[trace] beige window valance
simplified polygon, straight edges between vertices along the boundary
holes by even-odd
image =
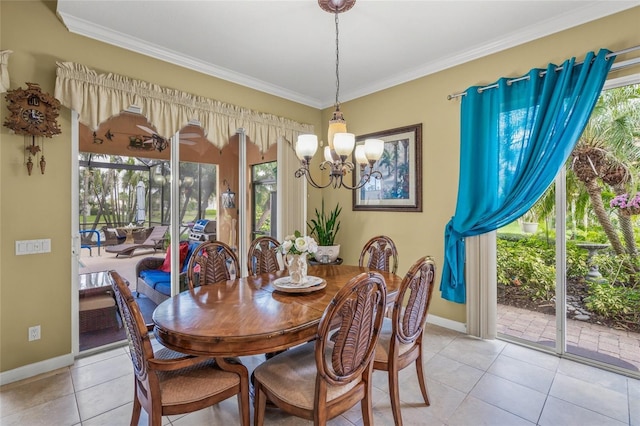
[[[111,117],[119,114],[133,105],[140,107],[144,116],[155,126],[159,135],[168,139],[193,120],[197,120],[204,129],[207,139],[218,148],[222,148],[239,129],[243,128],[248,138],[263,152],[283,138],[288,141],[295,141],[300,133],[314,133],[314,126],[269,114],[259,112],[199,96],[110,73],[100,74],[80,64],[69,62],[58,62],[55,92],[55,97],[65,106],[79,113],[81,123],[96,131],[100,123]]]

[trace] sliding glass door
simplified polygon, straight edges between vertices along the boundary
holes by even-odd
[[[640,375],[640,359],[637,351],[640,341],[640,264],[638,258],[638,243],[640,239],[640,201],[634,201],[639,189],[640,160],[640,75],[633,80],[611,81],[606,86],[588,124],[565,167],[556,179],[555,183],[520,221],[499,230],[497,235],[498,299],[497,329],[500,337],[541,348],[631,375]]]

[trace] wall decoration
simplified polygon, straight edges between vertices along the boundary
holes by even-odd
[[[382,179],[373,179],[361,188],[353,192],[353,210],[403,211],[410,212],[422,212],[422,123],[412,125],[359,136],[356,139],[356,145],[363,144],[366,139],[381,139],[385,142],[382,157],[375,163],[375,169],[382,174]],[[359,182],[361,170],[355,168],[354,173],[354,182]]]

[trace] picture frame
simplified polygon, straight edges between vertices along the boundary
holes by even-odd
[[[366,139],[380,139],[384,141],[384,151],[382,156],[375,164],[373,170],[382,173],[382,179],[372,178],[361,188],[353,191],[353,211],[389,211],[422,212],[422,123],[411,125],[358,136],[356,138],[356,146],[364,143]],[[356,165],[353,174],[353,182],[354,186],[361,180],[362,174],[360,167]],[[366,166],[365,173],[371,173],[369,166]]]

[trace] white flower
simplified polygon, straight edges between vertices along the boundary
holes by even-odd
[[[306,239],[303,237],[299,237],[295,239],[295,249],[302,253],[306,252],[308,247]]]
[[[282,247],[282,251],[284,254],[288,253],[291,248],[293,245],[292,241],[289,239],[287,239],[283,242]]]
[[[312,237],[308,236],[304,236],[298,231],[296,231],[295,234],[286,236],[284,241],[279,248],[281,253],[285,254],[305,254],[316,253],[318,248],[316,240]]]
[[[314,238],[310,237],[306,237],[304,238],[308,238],[307,245],[307,249],[309,253],[316,253],[318,249],[318,245]]]

